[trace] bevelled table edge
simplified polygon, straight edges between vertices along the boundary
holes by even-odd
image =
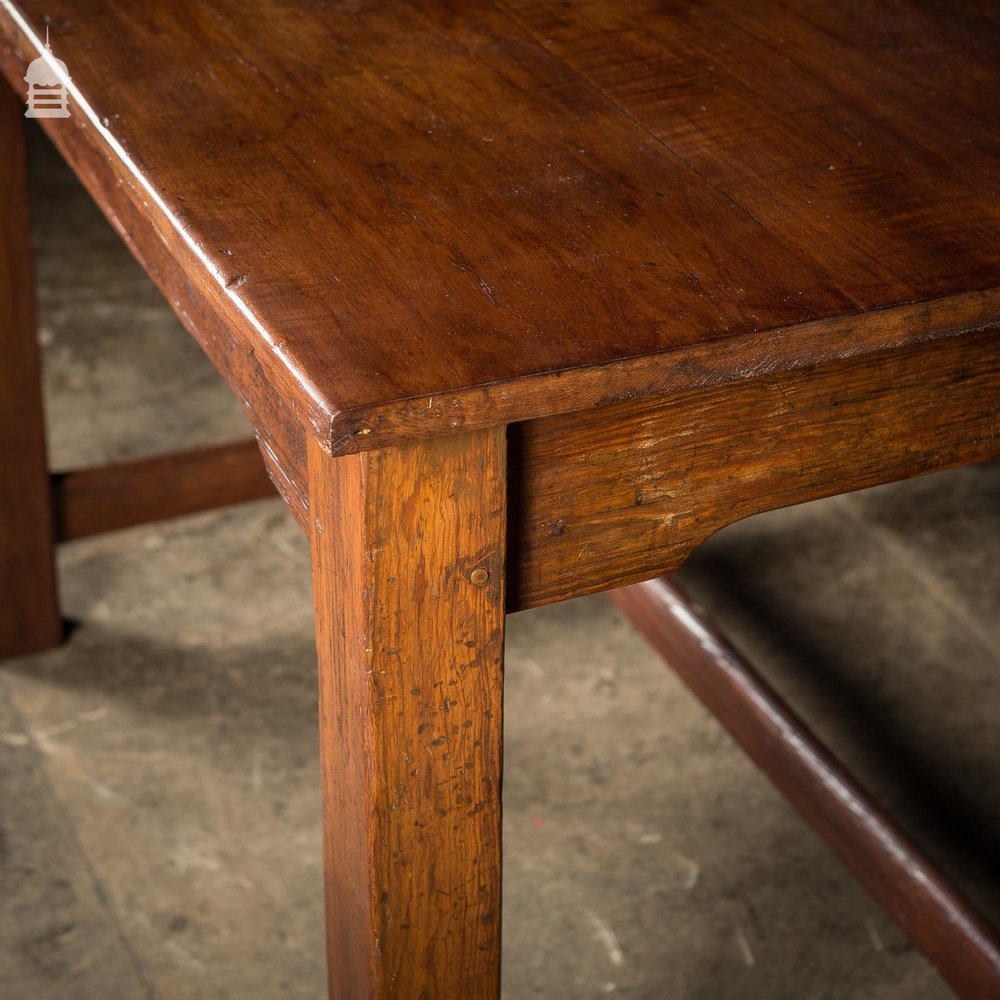
[[[339,411],[332,417],[329,447],[331,454],[354,453],[401,442],[558,415],[651,397],[667,397],[676,392],[749,379],[884,352],[1000,326],[1000,287],[991,287],[844,314],[596,364],[523,376],[512,380],[396,400],[390,403]]]
[[[784,326],[731,334],[712,340],[568,368],[529,373],[503,381],[466,385],[355,406],[337,404],[335,384],[324,385],[298,363],[293,351],[253,316],[222,273],[199,248],[72,81],[69,94],[80,113],[72,118],[75,140],[87,145],[117,181],[112,186],[128,203],[129,213],[143,216],[184,275],[195,282],[241,349],[254,357],[273,392],[278,392],[321,448],[332,455],[358,453],[396,444],[577,411],[795,369],[957,335],[1000,325],[1000,286],[963,290],[929,298],[893,303],[867,310],[853,310]],[[9,0],[0,0],[0,67],[15,90],[27,64],[44,50],[42,41]],[[54,122],[42,119],[40,123],[64,153],[65,134],[56,139]],[[99,203],[101,210],[123,231],[115,205]]]

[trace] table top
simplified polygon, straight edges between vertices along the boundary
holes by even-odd
[[[219,292],[231,326],[270,371],[282,369],[304,420],[382,443],[400,434],[429,434],[576,409],[683,384],[730,379],[1000,322],[1000,7],[993,3],[871,2],[562,2],[556,0],[384,3],[159,0],[109,4],[99,0],[0,0],[3,69],[13,83],[42,48],[48,23],[54,55],[66,63],[74,117],[45,123],[113,160],[134,204],[149,215],[189,280]]]

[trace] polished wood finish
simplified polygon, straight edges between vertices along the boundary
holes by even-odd
[[[512,555],[508,602],[514,610],[641,580],[677,568],[699,544],[721,527],[755,513],[1000,455],[1000,330],[994,329],[870,356],[674,394],[665,399],[634,402],[531,422],[512,430]]]
[[[272,480],[312,540],[319,655],[331,994],[339,998],[497,998],[499,972],[502,643],[504,606],[518,609],[641,579],[675,566],[714,529],[755,512],[998,454],[1000,232],[1000,13],[992,3],[831,3],[488,0],[389,4],[202,0],[0,0],[0,69],[17,90],[49,27],[55,55],[68,63],[71,117],[41,124],[246,408]],[[18,114],[11,102],[0,126],[3,187],[0,370],[0,595],[6,602],[0,654],[56,641],[49,503],[33,332]],[[243,451],[220,483],[203,455],[72,474],[55,482],[64,538],[268,490],[251,454]],[[957,983],[978,983],[992,953],[936,876],[915,889],[878,822],[862,873]],[[818,784],[799,791],[815,820],[842,849],[843,815]],[[786,719],[764,693],[765,726]],[[911,919],[929,892],[941,904]]]
[[[253,425],[271,477],[294,515],[303,525],[306,521],[307,485],[305,431],[284,394],[267,382],[258,354],[235,335],[214,286],[190,279],[167,249],[154,224],[158,210],[155,202],[130,200],[125,194],[135,183],[117,160],[105,158],[89,144],[77,141],[76,125],[50,130],[52,140],[141,265],[160,288],[177,316],[197,341],[243,405]],[[11,55],[0,46],[0,64]],[[74,122],[76,117],[60,120],[65,127]],[[5,11],[0,3],[0,24]]]
[[[827,279],[861,309],[996,285],[998,203],[992,194],[1000,164],[1000,107],[997,103],[1000,8],[989,0],[940,3],[896,0],[861,5],[843,0],[664,2],[660,0],[578,0],[499,0],[539,45],[594,86],[672,155],[796,254],[818,265]]]
[[[0,85],[0,307],[0,535],[0,657],[30,653],[59,644],[62,633],[56,590],[52,529],[30,248],[21,106],[12,93]]]
[[[316,443],[310,446],[310,501],[317,638],[320,666],[320,727],[325,806],[325,846],[330,994],[338,1000],[384,999],[497,1000],[499,995],[500,889],[501,868],[502,666],[504,625],[505,439],[501,428],[332,460]]]
[[[610,592],[609,596],[724,727],[938,970],[959,996],[973,1000],[989,1000],[1000,995],[1000,937],[975,908],[895,824],[809,730],[783,700],[707,621],[700,609],[672,583],[659,579]]]
[[[54,475],[52,481],[57,539],[66,541],[206,510],[273,496],[276,490],[266,471],[256,440],[202,448]]]
[[[635,395],[650,369],[698,368],[712,348],[747,359],[757,372],[883,348],[884,311],[947,298],[960,309],[1000,286],[999,206],[993,194],[1000,165],[996,7],[972,2],[937,7],[909,0],[877,5],[714,2],[709,4],[502,2],[319,5],[308,2],[156,0],[138,6],[87,0],[2,0],[3,69],[14,84],[42,47],[43,23],[52,25],[54,51],[71,66],[73,118],[45,124],[111,216],[128,233],[141,216],[172,303],[200,295],[226,327],[213,356],[253,414],[280,401],[330,452],[366,451],[389,443],[576,410]],[[917,312],[899,336],[912,343],[934,335]],[[851,337],[831,348],[827,328],[850,318]],[[748,369],[735,360],[726,378],[744,378]]]

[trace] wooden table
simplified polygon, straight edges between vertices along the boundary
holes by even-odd
[[[496,999],[499,987],[503,639],[505,613],[646,580],[673,569],[718,527],[757,512],[1000,454],[1000,12],[994,3],[697,3],[530,0],[400,3],[0,0],[1,69],[23,99],[26,66],[43,52],[45,27],[69,77],[71,118],[44,120],[48,134],[247,409],[270,477],[312,541],[320,685],[331,996]],[[46,469],[31,290],[18,99],[6,94],[0,126],[0,346],[0,598],[0,652],[16,655],[54,645],[61,635],[51,558],[54,541],[262,494],[270,489],[253,447],[236,446],[54,476]],[[873,888],[957,988],[970,996],[1000,996],[997,944],[966,908],[955,919],[914,857],[878,835],[859,867],[888,864]],[[886,829],[831,792],[828,817],[861,816],[868,832]],[[702,634],[704,663],[726,659]]]

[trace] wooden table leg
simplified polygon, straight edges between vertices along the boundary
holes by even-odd
[[[4,85],[0,89],[0,613],[0,657],[35,652],[58,644],[62,635],[56,592],[50,488],[46,454],[30,248],[21,101]]]
[[[320,677],[320,718],[325,807],[325,849],[330,995],[338,1000],[393,998],[400,1000],[495,1000],[499,995],[501,860],[502,678],[506,509],[506,432],[499,428],[332,459],[313,443],[309,454],[311,534]]]

